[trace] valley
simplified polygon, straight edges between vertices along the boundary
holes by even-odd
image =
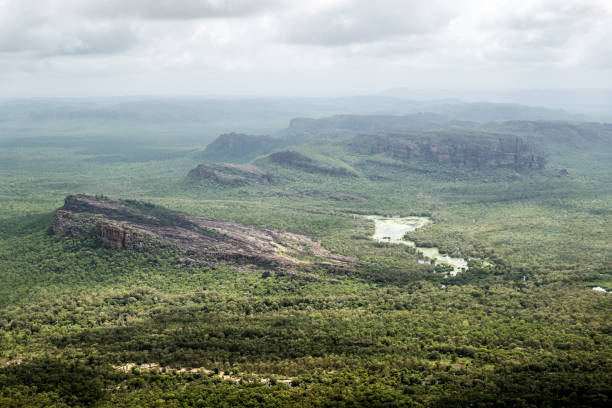
[[[217,136],[175,138],[157,133],[139,134],[142,145],[120,140],[106,147],[97,136],[86,134],[72,140],[52,133],[32,141],[32,130],[16,131],[18,122],[1,124],[0,147],[0,406],[204,406],[335,407],[554,406],[608,406],[611,395],[612,228],[611,127],[605,124],[531,119],[539,110],[520,118],[501,111],[499,121],[480,120],[499,107],[474,112],[475,106],[462,106],[470,120],[436,114],[320,116],[287,120],[263,137],[249,134],[246,118],[240,125],[222,124]],[[132,127],[114,122],[127,135]],[[321,111],[292,105],[289,110]],[[278,123],[284,116],[270,116],[269,123]]]
[[[0,0],[0,408],[612,408],[612,0],[425,1],[389,0]]]

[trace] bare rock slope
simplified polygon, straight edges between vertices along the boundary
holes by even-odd
[[[281,269],[298,267],[307,269],[322,268],[335,273],[349,272],[354,261],[350,258],[332,254],[317,243],[303,235],[266,228],[257,228],[234,223],[176,213],[151,204],[128,200],[122,201],[106,197],[79,194],[66,197],[64,206],[56,213],[52,228],[55,233],[67,236],[79,236],[96,239],[104,245],[114,248],[152,252],[164,247],[172,247],[192,258],[203,261],[214,261],[223,260],[253,264]]]

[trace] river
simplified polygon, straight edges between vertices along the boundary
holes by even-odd
[[[431,223],[431,220],[427,217],[385,217],[377,215],[369,215],[365,218],[375,221],[375,231],[372,237],[376,241],[380,242],[405,245],[416,248],[426,259],[433,260],[436,265],[450,265],[454,269],[448,273],[453,276],[460,272],[468,269],[467,261],[463,258],[457,258],[446,255],[440,254],[439,249],[435,247],[430,248],[426,247],[418,247],[413,241],[402,239],[407,232],[421,228]]]

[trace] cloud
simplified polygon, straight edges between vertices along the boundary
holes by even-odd
[[[68,6],[84,16],[96,18],[130,18],[170,20],[175,19],[228,18],[239,17],[244,17],[268,11],[275,11],[292,2],[285,0],[91,0],[87,1],[79,0],[66,0]]]
[[[23,28],[19,30],[0,29],[0,53],[10,54],[25,55],[31,58],[37,58],[59,56],[71,56],[105,54],[112,55],[129,50],[139,41],[127,25],[104,24],[75,24],[68,27],[59,27],[51,25],[42,25],[35,28]]]
[[[105,54],[111,55],[126,51],[136,45],[138,39],[132,28],[132,24],[126,21],[97,21],[76,18],[68,13],[63,13],[61,9],[49,7],[48,3],[34,4],[9,0],[0,2],[0,55],[13,58],[46,58],[56,56],[71,56]]]
[[[540,87],[542,83],[565,85],[565,78],[612,87],[612,41],[612,0],[600,0],[418,0],[34,0],[0,0],[0,78],[6,86],[8,73],[42,84],[46,76],[77,82],[77,77],[98,87],[90,78],[104,78],[123,93],[157,87],[172,91],[172,83],[180,83],[188,90],[197,83],[202,89],[240,93],[247,87],[264,90],[310,88],[317,83],[323,88],[352,89],[356,86],[385,88],[401,85],[461,87],[486,81]]]
[[[364,0],[353,0],[339,3],[309,14],[291,15],[279,24],[278,37],[289,45],[332,48],[337,57],[342,55],[348,58],[386,58],[389,62],[400,61],[435,66],[463,64],[467,66],[479,64],[504,65],[546,65],[581,64],[580,55],[587,55],[581,48],[589,49],[588,55],[598,54],[591,48],[606,50],[610,48],[599,41],[602,35],[589,35],[594,31],[608,31],[604,27],[612,27],[612,2],[605,0],[492,0],[485,2],[478,0],[448,1],[440,0],[426,2],[411,0],[380,0],[375,2]]]
[[[475,35],[481,35],[488,40],[483,46],[483,55],[491,61],[506,64],[512,63],[546,65],[553,67],[557,65],[574,65],[582,63],[580,56],[584,47],[603,46],[589,33],[601,29],[601,25],[612,28],[612,9],[606,0],[539,0],[517,0],[510,6],[492,2],[490,9],[476,17],[477,21],[471,21],[471,27],[464,27],[465,31],[473,30]],[[579,39],[590,39],[586,42]]]
[[[83,0],[0,0],[0,53],[12,58],[19,56],[27,58],[34,57],[111,55],[133,50],[144,53],[148,49],[159,48],[155,42],[162,42],[173,36],[178,49],[181,41],[188,40],[195,30],[202,31],[200,25],[193,23],[199,21],[211,21],[210,26],[216,28],[218,21],[246,20],[265,12],[276,12],[292,4],[289,0]]]
[[[407,36],[439,30],[449,23],[454,11],[456,2],[440,0],[432,0],[425,2],[414,0],[380,0],[376,1],[362,0],[354,0],[305,16],[297,16],[285,22],[282,35],[283,39],[289,43],[328,46],[341,46],[374,42],[400,36]]]

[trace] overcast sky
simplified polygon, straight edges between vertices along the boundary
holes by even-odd
[[[604,88],[612,88],[612,0],[0,0],[0,96],[175,95],[322,95],[368,93],[396,87],[427,89]]]

